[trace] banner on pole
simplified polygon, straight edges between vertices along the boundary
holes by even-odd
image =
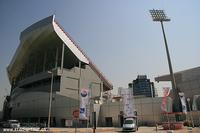
[[[167,98],[169,94],[170,90],[170,88],[168,87],[164,87],[163,90],[163,97],[161,106],[161,110],[165,112],[167,112]]]
[[[186,114],[187,114],[186,101],[185,97],[183,92],[179,92],[179,96],[181,101],[182,108],[182,112]]]
[[[87,111],[88,113],[89,99],[89,90],[87,89],[81,89],[80,94],[80,108],[79,115],[79,119],[87,120],[88,119],[88,115]]]
[[[198,110],[197,105],[197,100],[200,96],[200,95],[194,95],[193,98],[192,110],[197,111]]]
[[[120,93],[122,97],[123,103],[123,107],[124,115],[125,119],[127,117],[135,117],[134,111],[136,110],[133,108],[133,97],[131,89],[124,88],[120,88]]]

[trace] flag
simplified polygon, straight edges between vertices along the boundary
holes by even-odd
[[[80,108],[79,115],[79,119],[82,119],[87,120],[88,118],[88,112],[87,114],[89,103],[89,90],[87,89],[81,89],[80,96]]]
[[[170,90],[170,88],[168,87],[164,87],[163,90],[163,97],[161,106],[161,110],[165,112],[167,112],[167,98],[169,94]]]
[[[120,92],[122,97],[123,105],[124,116],[125,118],[128,117],[134,117],[135,116],[134,113],[133,102],[133,98],[132,94],[131,89],[123,89],[121,88]]]
[[[192,110],[197,111],[198,110],[197,105],[197,100],[200,96],[200,95],[194,95],[193,98]]]
[[[179,96],[181,101],[182,108],[182,112],[186,114],[187,114],[186,101],[185,97],[183,92],[179,92]]]

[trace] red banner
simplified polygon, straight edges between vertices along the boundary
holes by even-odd
[[[167,112],[167,98],[169,94],[170,90],[170,88],[168,87],[164,87],[163,90],[163,97],[161,106],[161,110],[165,112]]]

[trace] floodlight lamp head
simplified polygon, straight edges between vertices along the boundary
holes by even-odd
[[[164,11],[165,10],[158,10],[152,9],[154,10],[149,10],[150,13],[152,17],[153,21],[160,21],[158,22],[166,21],[170,21],[170,20],[166,15]]]

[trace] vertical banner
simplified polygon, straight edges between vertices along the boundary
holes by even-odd
[[[187,114],[186,101],[185,97],[183,92],[179,92],[179,96],[181,101],[182,108],[182,112],[186,114]]]
[[[197,111],[198,110],[197,105],[197,100],[200,96],[200,95],[194,95],[193,98],[192,110]]]
[[[120,91],[122,98],[123,102],[123,106],[124,116],[125,118],[130,117],[134,117],[135,115],[134,116],[134,111],[135,111],[133,107],[133,97],[131,89],[129,89],[125,88],[127,89],[123,88],[124,89],[120,88],[121,90],[120,89],[121,93]]]
[[[87,114],[89,103],[89,90],[87,89],[81,89],[80,94],[80,109],[79,114],[80,112],[79,117],[79,119],[87,120],[88,118],[88,112]]]
[[[170,88],[168,87],[164,87],[163,90],[163,97],[161,106],[161,110],[164,112],[167,112],[167,98],[169,94],[170,90]]]

